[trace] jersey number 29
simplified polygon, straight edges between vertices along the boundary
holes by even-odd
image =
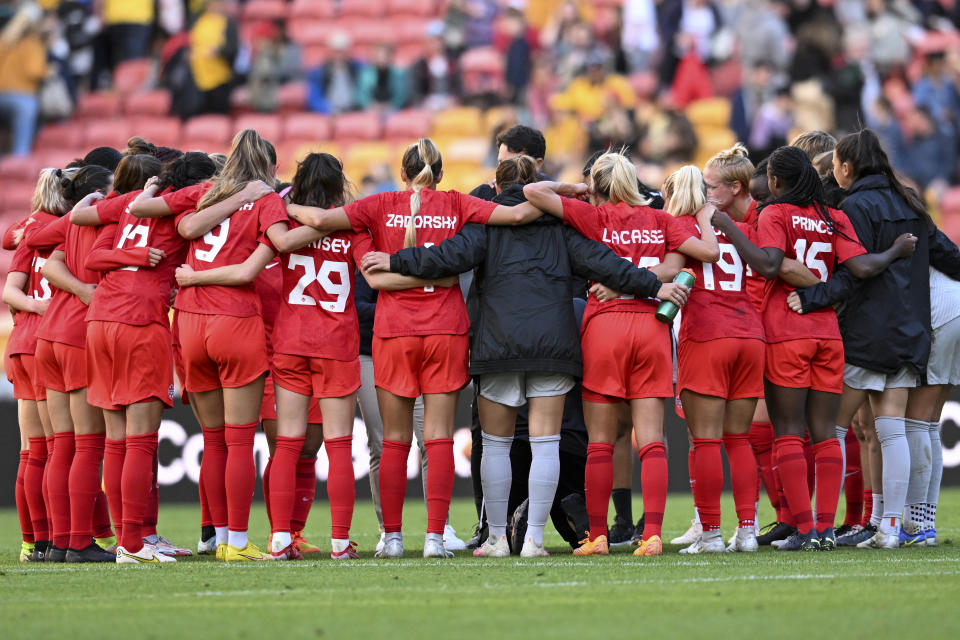
[[[295,254],[291,254],[289,258],[288,269],[295,270],[299,267],[303,268],[304,274],[290,293],[287,302],[292,305],[318,306],[327,311],[335,313],[344,313],[350,292],[350,274],[348,262],[325,260],[317,271],[313,257]],[[318,301],[305,293],[305,289],[313,282],[317,282],[324,292],[337,297],[332,301]],[[330,276],[334,273],[338,274],[340,282],[334,282]]]

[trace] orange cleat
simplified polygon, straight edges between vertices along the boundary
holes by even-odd
[[[321,553],[322,551],[320,547],[314,545],[304,538],[301,531],[297,531],[292,533],[293,544],[301,554]]]
[[[581,546],[573,551],[573,554],[579,556],[602,555],[609,555],[607,536],[601,535],[592,540],[588,538],[580,541]]]
[[[638,541],[638,549],[635,550],[633,555],[638,556],[657,556],[662,555],[662,542],[660,536],[654,535],[644,540]]]

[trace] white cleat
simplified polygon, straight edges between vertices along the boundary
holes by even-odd
[[[426,533],[423,554],[423,558],[453,558],[454,554],[445,548],[442,534],[430,533]]]
[[[745,528],[738,528],[736,533],[726,550],[729,552],[756,552],[758,549],[758,545],[755,527],[747,527]]]
[[[714,532],[707,532],[689,546],[679,551],[682,554],[723,553],[726,549],[722,536],[719,531]]]
[[[888,534],[878,530],[872,537],[858,544],[856,548],[865,549],[899,549],[899,532]]]
[[[693,520],[689,529],[682,535],[671,540],[671,544],[686,545],[690,545],[700,539],[703,532],[702,525],[694,520]]]
[[[384,534],[383,547],[375,553],[375,558],[403,558],[404,551],[401,533],[388,533]]]
[[[458,537],[454,528],[450,525],[446,524],[444,529],[443,538],[444,547],[450,551],[457,551],[466,549],[466,542]]]
[[[169,540],[162,536],[158,536],[158,541],[153,544],[158,550],[161,553],[168,556],[179,557],[185,557],[193,555],[191,550],[186,548],[182,548],[172,544]],[[145,544],[147,544],[145,539]]]
[[[510,554],[510,550],[506,535],[502,535],[495,542],[492,536],[488,536],[482,545],[473,551],[474,557],[497,557],[495,558],[508,557]],[[525,542],[524,548],[527,547]]]
[[[520,555],[522,558],[526,558],[549,557],[550,554],[546,551],[542,543],[538,544],[531,537],[527,537],[524,542]]]
[[[200,540],[197,545],[197,555],[215,555],[217,548],[217,541],[215,535],[206,540]]]
[[[377,554],[383,550],[385,543],[385,533],[381,530],[379,540],[376,546],[375,551]]]
[[[177,562],[174,558],[163,554],[154,546],[149,544],[144,544],[141,550],[134,552],[129,552],[123,546],[118,546],[117,550],[116,559],[117,564],[152,564],[173,563]]]

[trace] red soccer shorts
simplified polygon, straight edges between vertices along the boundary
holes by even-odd
[[[464,387],[469,380],[468,366],[469,350],[469,339],[467,335],[432,335],[428,336],[406,336],[390,338],[373,337],[372,353],[374,368],[375,385],[397,396],[414,398],[422,394],[434,394],[454,392]]]
[[[842,341],[837,339],[820,339],[809,338],[766,344],[764,376],[774,385],[790,388],[808,388],[812,390],[833,393],[841,393],[843,388],[844,356]]]
[[[341,398],[354,393],[361,385],[359,357],[349,362],[323,358],[276,353],[273,359],[272,374],[277,384],[285,389],[304,395],[308,395],[318,398]]]
[[[173,405],[173,376],[172,353],[169,328],[155,323],[141,326],[105,321],[89,321],[87,329],[87,399],[90,404],[104,409],[113,410],[140,402],[156,399],[169,406]]]
[[[247,385],[263,375],[268,369],[268,360],[263,322],[260,316],[240,317],[200,314],[181,311],[179,315],[179,335],[185,371],[184,387],[189,392],[203,392],[221,388],[237,388]]]
[[[722,338],[703,342],[687,340],[680,343],[678,353],[678,373],[677,390],[678,394],[685,389],[699,394],[732,400],[763,397],[764,342],[758,339],[746,338]]]
[[[6,364],[7,376],[14,388],[14,398],[35,401],[46,401],[46,389],[37,375],[35,355],[23,353],[7,356]]]
[[[261,406],[260,415],[261,422],[267,420],[277,420],[277,412],[275,391],[273,374],[268,372],[264,389],[264,395]],[[323,420],[321,411],[318,402],[316,398],[312,398],[309,406],[308,421],[309,424],[322,424]]]
[[[62,393],[68,393],[75,390],[82,389],[87,386],[87,366],[85,349],[83,348],[38,338],[36,354],[37,375],[42,383],[46,388]]]
[[[669,326],[657,320],[653,313],[621,312],[606,312],[592,317],[582,333],[583,369],[583,400],[601,403],[616,403],[625,400],[643,398],[668,398],[673,396],[673,366]]]

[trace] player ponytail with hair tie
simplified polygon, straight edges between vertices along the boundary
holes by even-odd
[[[429,138],[421,138],[407,149],[403,157],[402,166],[405,174],[410,183],[413,192],[410,198],[410,219],[407,226],[404,238],[404,248],[417,247],[416,230],[416,222],[421,206],[421,191],[434,185],[437,180],[442,169],[442,158],[435,144]]]

